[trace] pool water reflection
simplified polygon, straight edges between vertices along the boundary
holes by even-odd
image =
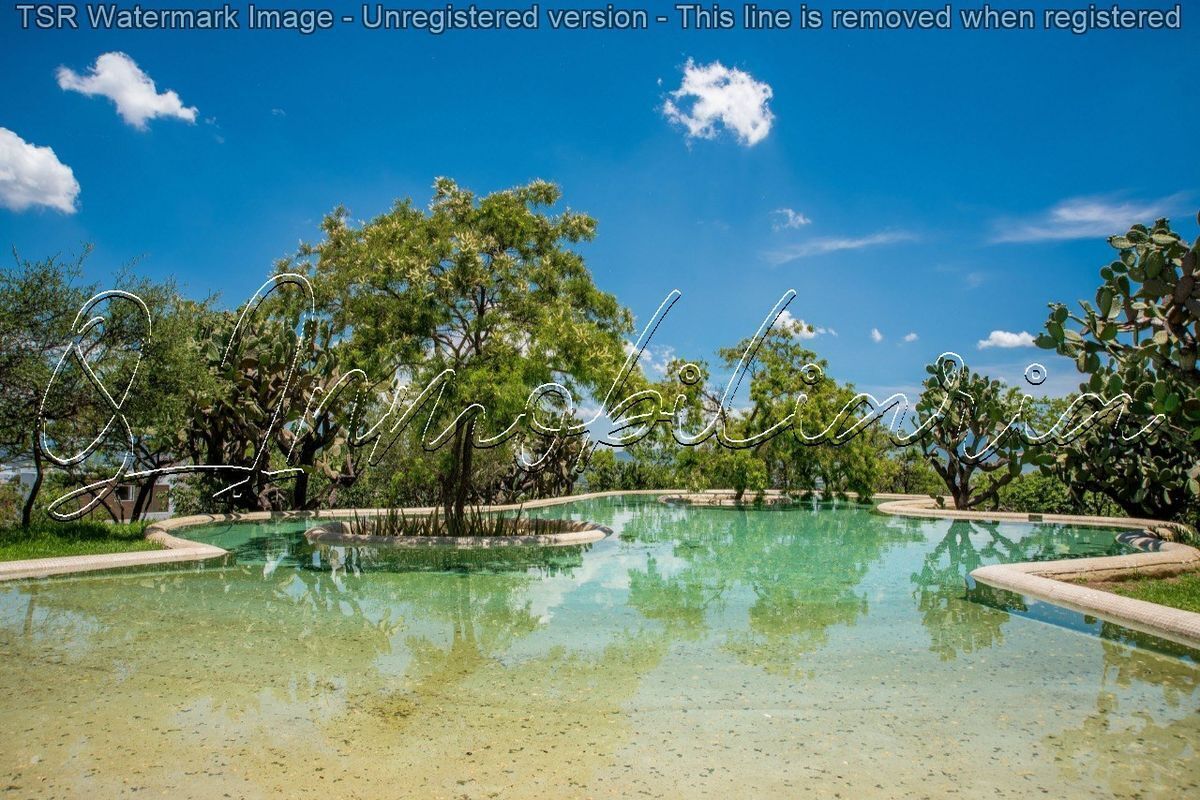
[[[1072,614],[1041,613],[1018,597],[972,598],[963,577],[980,564],[1124,552],[1109,530],[907,519],[847,507],[764,512],[666,507],[651,501],[595,500],[535,512],[606,524],[615,534],[591,546],[463,552],[309,547],[301,523],[217,526],[188,534],[233,551],[225,563],[22,583],[0,587],[0,722],[7,733],[0,760],[6,783],[18,796],[110,795],[135,788],[176,797],[245,796],[719,796],[922,797],[957,793],[1009,797],[1179,797],[1200,791],[1200,658]]]

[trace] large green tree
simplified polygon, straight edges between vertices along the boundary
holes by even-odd
[[[124,474],[150,472],[176,466],[184,454],[179,441],[193,411],[189,398],[205,386],[207,371],[197,344],[196,321],[208,314],[208,301],[196,302],[183,298],[173,281],[155,282],[123,269],[101,301],[96,286],[81,282],[82,259],[69,261],[53,258],[38,262],[21,260],[0,275],[0,375],[4,376],[0,430],[0,449],[6,458],[29,459],[36,475],[21,516],[27,525],[40,498],[49,466],[63,473],[62,485],[71,493],[63,501],[49,504],[57,514],[71,514],[112,487],[105,484],[124,462]],[[130,518],[138,519],[146,509],[157,475],[138,479]],[[87,454],[79,463],[57,463],[78,452]],[[81,368],[80,358],[101,385],[97,386]],[[49,453],[41,445],[39,430],[45,429]],[[120,422],[104,393],[119,405]]]
[[[95,287],[82,282],[82,266],[86,253],[73,261],[54,257],[39,261],[30,261],[14,255],[14,264],[0,271],[0,459],[28,461],[34,468],[34,480],[22,503],[21,523],[28,527],[45,478],[45,461],[41,448],[36,445],[39,408],[51,426],[77,418],[91,389],[74,372],[63,377],[43,409],[41,400],[65,345],[71,340],[73,323],[82,305],[95,291]]]
[[[1123,393],[1130,397],[1119,417],[1114,404],[1058,454],[1053,470],[1072,488],[1105,494],[1132,516],[1195,521],[1200,495],[1200,371],[1196,368],[1200,342],[1200,242],[1189,244],[1162,218],[1150,226],[1136,224],[1126,233],[1108,239],[1118,256],[1102,270],[1094,304],[1082,300],[1076,313],[1060,303],[1052,303],[1045,333],[1038,337],[1037,345],[1073,359],[1085,378],[1080,390],[1112,401]],[[1104,404],[1097,399],[1081,413],[1100,413]],[[1149,432],[1143,429],[1157,417],[1160,421]]]
[[[429,209],[420,209],[407,199],[396,204],[390,211],[363,224],[352,224],[344,208],[335,211],[323,221],[324,241],[306,248],[281,270],[303,272],[313,283],[319,308],[327,312],[332,332],[347,343],[348,363],[382,379],[395,376],[418,387],[449,368],[455,375],[440,397],[438,430],[454,428],[441,452],[438,470],[441,502],[451,526],[462,520],[466,504],[479,498],[475,469],[475,443],[504,431],[524,408],[532,388],[554,381],[571,391],[577,403],[585,392],[600,393],[617,374],[624,358],[624,337],[632,327],[631,316],[613,296],[598,289],[581,254],[572,247],[595,236],[595,221],[587,215],[557,209],[562,195],[555,185],[542,181],[480,197],[445,177],[436,181]],[[458,414],[473,403],[486,408],[486,416]]]

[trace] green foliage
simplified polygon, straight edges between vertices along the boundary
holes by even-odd
[[[280,292],[243,326],[228,359],[222,360],[238,314],[184,298],[172,283],[143,280],[123,272],[116,284],[147,302],[155,334],[147,341],[143,313],[136,304],[111,301],[82,346],[106,385],[120,392],[140,354],[142,362],[123,410],[134,433],[133,470],[223,464],[298,471],[282,481],[259,472],[237,497],[211,498],[232,476],[192,476],[179,483],[176,501],[182,510],[320,508],[335,505],[440,505],[450,525],[465,524],[468,507],[572,492],[583,441],[535,433],[493,449],[477,450],[472,443],[502,431],[523,411],[566,423],[577,421],[562,398],[546,398],[538,409],[525,408],[531,388],[554,381],[568,388],[576,402],[604,393],[623,362],[632,316],[610,295],[599,290],[575,246],[594,237],[594,219],[559,207],[559,189],[542,181],[481,197],[440,178],[427,210],[403,200],[387,213],[358,226],[339,208],[323,223],[324,239],[277,267],[310,279],[321,315],[306,322],[297,373],[289,378],[304,303],[300,292]],[[1161,220],[1110,239],[1118,258],[1101,270],[1102,285],[1077,314],[1055,303],[1038,344],[1071,358],[1085,377],[1082,391],[1132,397],[1121,426],[1101,420],[1064,449],[1027,449],[1012,434],[981,464],[966,457],[1004,432],[1019,406],[1019,391],[965,369],[946,390],[934,365],[917,406],[917,420],[934,419],[918,448],[892,452],[885,434],[873,427],[837,445],[810,446],[804,436],[843,433],[856,422],[854,388],[829,378],[799,323],[779,324],[766,335],[748,372],[749,409],[725,412],[726,432],[736,440],[793,420],[794,429],[739,450],[710,442],[681,448],[666,424],[658,424],[622,458],[603,446],[588,458],[585,481],[591,490],[638,488],[732,488],[739,496],[771,487],[798,491],[948,493],[957,508],[999,507],[1036,512],[1112,513],[1114,503],[1127,514],[1195,522],[1200,514],[1200,376],[1196,361],[1200,320],[1197,251]],[[81,283],[81,261],[18,261],[0,274],[0,458],[34,460],[40,480],[21,516],[29,524],[43,477],[69,487],[110,474],[129,444],[115,427],[88,464],[49,474],[34,443],[38,406],[78,311],[96,287]],[[376,451],[371,465],[349,443],[391,403],[390,380],[403,384],[401,406],[437,374],[454,370],[429,430],[452,433],[437,453],[423,447],[423,417]],[[67,454],[102,428],[110,412],[78,369],[67,365],[46,405],[47,432],[56,450]],[[682,431],[697,431],[720,412],[703,364],[700,381],[680,382],[678,360],[656,384],[636,370],[622,390],[657,389],[665,408],[652,410]],[[1043,401],[1034,408],[1044,431],[1069,401]],[[519,467],[514,456],[549,452],[538,470]],[[14,515],[16,489],[1,489],[0,515]],[[748,341],[719,352],[726,368],[738,362]],[[361,381],[332,392],[356,368],[380,383]],[[1156,414],[1163,420],[1150,434],[1124,440]],[[486,406],[486,416],[454,417],[472,402]],[[349,430],[351,403],[361,388],[355,430]],[[148,479],[139,494],[139,510],[153,487]]]
[[[914,448],[899,448],[881,462],[879,480],[875,487],[876,492],[923,495],[935,495],[945,490],[945,484],[930,465],[922,452]]]
[[[594,236],[594,220],[568,210],[552,211],[561,199],[557,187],[541,181],[481,198],[441,178],[427,212],[406,201],[369,223],[353,227],[340,208],[324,221],[325,240],[279,266],[280,272],[301,272],[311,279],[322,315],[298,329],[308,304],[302,292],[280,289],[243,323],[225,359],[239,314],[182,298],[171,282],[157,283],[122,274],[116,285],[146,300],[155,335],[137,329],[137,305],[112,301],[104,310],[103,333],[85,344],[87,355],[104,365],[102,379],[119,392],[139,353],[144,357],[124,410],[134,434],[134,471],[182,465],[256,467],[247,485],[214,501],[212,493],[245,475],[227,472],[190,476],[180,486],[181,507],[194,510],[318,508],[341,502],[441,502],[455,518],[469,502],[495,502],[570,492],[583,441],[539,433],[478,454],[472,442],[501,431],[522,411],[532,388],[553,381],[569,388],[577,400],[608,385],[620,367],[632,318],[611,295],[598,290],[574,245]],[[96,288],[79,284],[80,263],[20,262],[0,275],[0,451],[5,461],[32,455],[42,475],[41,454],[33,445],[37,408],[77,311]],[[420,387],[445,369],[456,370],[430,429],[440,432],[471,402],[486,406],[486,418],[463,418],[449,445],[432,454],[421,445],[423,418],[386,446],[354,452],[349,444],[391,401],[385,386],[360,382],[333,393],[345,374],[362,367],[371,379]],[[99,431],[110,412],[77,370],[66,369],[58,380],[46,415],[55,447],[68,453],[71,442]],[[109,475],[128,445],[115,431],[86,465],[89,480]],[[553,397],[534,410],[541,421],[570,420],[565,402]],[[516,466],[517,448],[546,456],[537,470]],[[360,389],[356,431],[349,430],[351,403]],[[140,509],[154,484],[148,479],[138,496]],[[264,472],[295,467],[294,473],[279,479]],[[376,463],[359,463],[370,451]]]
[[[0,482],[0,528],[7,527],[17,524],[20,518],[23,493],[18,480]]]
[[[198,302],[185,298],[172,280],[157,282],[138,277],[127,271],[118,276],[116,286],[135,295],[145,303],[153,324],[148,341],[142,333],[142,312],[136,305],[126,302],[109,304],[107,325],[119,334],[119,342],[137,342],[142,357],[137,376],[122,410],[129,422],[133,438],[131,472],[173,467],[184,459],[183,432],[194,419],[191,399],[210,385],[211,377],[201,353],[201,344],[196,335],[197,321],[211,315],[212,297]],[[148,506],[157,477],[140,481],[131,518],[138,519]],[[129,443],[114,439],[109,450],[124,452]],[[119,386],[122,379],[115,375],[111,377]]]
[[[680,471],[671,463],[661,463],[636,445],[628,458],[618,457],[610,447],[599,447],[591,454],[582,477],[589,492],[647,489],[667,489],[685,485],[678,482]],[[694,448],[681,448],[688,451]]]
[[[171,485],[171,498],[176,516],[186,516],[200,514],[214,514],[225,513],[231,510],[231,503],[224,499],[214,499],[214,495],[227,484],[227,480],[222,479],[212,473],[192,473],[179,476]]]
[[[1068,485],[1054,475],[1037,472],[1024,472],[999,490],[998,510],[1025,513],[1067,514],[1097,516],[1125,516],[1120,507],[1104,496],[1091,492],[1083,492],[1078,498]]]
[[[226,465],[264,469],[296,468],[300,471],[289,478],[273,480],[264,474],[255,474],[244,488],[213,501],[212,493],[246,476],[230,472],[188,478],[188,485],[202,496],[187,499],[206,511],[221,509],[312,509],[328,506],[357,480],[359,472],[349,449],[348,432],[355,386],[336,394],[332,391],[343,378],[344,346],[334,341],[329,325],[321,320],[308,320],[303,328],[282,295],[266,306],[267,312],[245,317],[233,337],[239,314],[192,308],[185,338],[195,343],[193,357],[202,374],[181,389],[186,413],[179,425],[175,451],[197,465]]]
[[[122,459],[131,454],[130,471],[171,466],[180,454],[178,434],[190,412],[188,394],[205,384],[205,371],[192,328],[194,319],[206,313],[207,303],[184,300],[172,282],[158,283],[121,271],[115,286],[138,297],[145,305],[117,296],[103,301],[89,311],[104,321],[79,339],[80,348],[96,376],[121,407],[133,435],[132,446],[124,428],[115,424],[86,463],[68,468],[64,491],[111,475]],[[82,258],[70,263],[51,258],[40,262],[19,261],[0,275],[0,375],[5,376],[0,398],[0,456],[31,460],[37,476],[22,518],[29,525],[48,475],[43,451],[34,446],[43,395],[47,436],[55,452],[63,456],[77,451],[102,430],[113,412],[73,359],[68,358],[52,383],[51,378],[67,346],[77,338],[72,323],[87,301],[97,293],[94,285],[81,285]],[[147,504],[155,481],[146,479],[137,494],[133,515],[136,520]],[[75,507],[66,504],[59,512],[71,512]]]
[[[676,431],[695,433],[704,426],[715,412],[716,401],[705,391],[709,373],[706,363],[673,359],[667,363],[663,379],[652,383],[645,381],[641,372],[633,372],[623,393],[627,396],[645,390],[657,392],[663,407],[658,407],[648,400],[624,409],[621,420],[657,413],[660,419],[669,418],[672,425],[654,424],[642,439],[624,448],[617,456],[608,448],[599,448],[591,458],[601,457],[594,468],[599,484],[616,489],[669,489],[693,487],[707,488],[709,479],[705,471],[711,442],[698,446],[682,446],[676,439]],[[695,379],[685,382],[679,378],[685,371]]]
[[[375,376],[407,375],[419,387],[447,368],[455,370],[454,380],[441,399],[439,431],[472,402],[484,405],[490,430],[476,434],[477,418],[463,419],[438,457],[439,497],[450,519],[460,519],[467,501],[483,499],[472,440],[499,433],[522,411],[532,388],[553,381],[565,386],[577,399],[584,390],[598,391],[615,377],[624,359],[624,335],[632,329],[632,317],[611,295],[597,289],[583,259],[571,246],[594,237],[595,220],[571,211],[549,212],[562,199],[557,186],[541,181],[480,198],[445,178],[437,180],[428,213],[403,200],[389,212],[360,226],[352,226],[344,209],[338,209],[324,221],[325,240],[302,251],[297,262],[281,266],[282,271],[304,271],[314,284],[319,308],[328,309],[332,333],[346,342],[348,363]],[[500,449],[511,456],[512,446]]]
[[[851,490],[868,499],[879,481],[882,467],[882,440],[875,428],[835,445],[812,445],[804,443],[802,436],[815,436],[827,430],[835,437],[846,432],[856,421],[853,413],[847,417],[840,414],[855,397],[853,386],[840,384],[827,376],[827,364],[805,345],[807,331],[797,322],[776,325],[766,334],[750,368],[750,398],[752,405],[748,414],[733,421],[731,427],[735,433],[746,437],[770,429],[794,414],[794,428],[754,447],[753,452],[767,467],[766,485],[778,488],[808,490],[821,485],[828,494],[843,495]],[[720,352],[726,365],[733,367],[749,344],[748,340]]]
[[[927,367],[929,375],[916,407],[918,424],[929,423],[919,441],[925,458],[944,484],[957,509],[970,509],[996,500],[1001,489],[1018,475],[1026,459],[1036,456],[1024,452],[1019,437],[1004,434],[1020,406],[1020,392],[1014,388],[1006,390],[1000,382],[974,372],[965,366],[944,360]],[[984,452],[992,443],[996,445],[994,452],[982,460],[971,457]]]
[[[758,494],[767,488],[767,473],[766,464],[747,449],[732,450],[723,448],[713,448],[708,451],[712,455],[706,471],[709,477],[710,488],[733,489],[736,500],[741,501],[747,489]]]
[[[613,451],[608,448],[598,448],[590,456],[583,476],[588,492],[602,492],[623,489],[623,475]]]
[[[1038,345],[1073,359],[1086,378],[1080,390],[1114,397],[1124,392],[1132,398],[1121,425],[1111,415],[1058,454],[1052,470],[1073,487],[1105,494],[1132,516],[1195,521],[1200,497],[1200,374],[1197,370],[1198,328],[1200,321],[1200,276],[1196,244],[1189,245],[1161,218],[1153,226],[1135,225],[1126,234],[1108,239],[1118,258],[1100,270],[1101,281],[1093,303],[1082,301],[1078,314],[1059,303],[1052,304],[1045,333],[1038,337]],[[1133,435],[1158,414],[1164,421],[1150,434]]]
[[[44,393],[65,345],[70,341],[73,321],[80,308],[95,291],[95,287],[80,282],[85,254],[68,263],[53,257],[37,263],[15,257],[13,265],[0,271],[0,458],[7,460],[30,459],[37,476],[22,510],[22,524],[29,526],[42,483],[43,461],[41,451],[34,446],[38,416]],[[68,369],[57,383],[44,408],[47,425],[64,449],[69,448],[72,430],[86,429],[94,419],[84,419],[92,389],[81,377],[77,369]]]

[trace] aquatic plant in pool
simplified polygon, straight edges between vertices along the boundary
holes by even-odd
[[[304,520],[206,526],[186,534],[232,551],[224,563],[11,584],[0,589],[0,719],[9,733],[0,766],[16,796],[111,795],[134,788],[174,796],[664,796],[902,797],[929,796],[1182,797],[1200,791],[1200,660],[1197,653],[1019,597],[969,591],[963,577],[979,564],[1124,552],[1106,529],[884,517],[861,507],[811,506],[771,511],[671,507],[651,500],[591,500],[526,513],[600,523],[616,534],[588,546],[477,551],[309,545]]]
[[[586,530],[589,525],[579,522],[523,517],[524,509],[519,507],[515,512],[488,513],[477,507],[465,513],[457,526],[437,509],[427,514],[416,514],[393,508],[377,514],[361,514],[354,512],[350,518],[332,522],[346,533],[356,536],[407,537],[442,537],[446,536],[491,537],[548,535]]]

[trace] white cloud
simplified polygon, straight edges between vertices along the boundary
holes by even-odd
[[[995,223],[995,233],[990,241],[998,243],[1057,241],[1087,238],[1102,238],[1123,233],[1134,223],[1150,223],[1160,217],[1165,216],[1183,200],[1183,195],[1178,194],[1150,201],[1121,202],[1097,198],[1080,197],[1064,200],[1037,216],[1023,220],[1002,220]]]
[[[13,131],[0,127],[0,205],[14,211],[23,211],[34,206],[43,206],[56,209],[68,214],[73,213],[80,188],[71,168],[62,163],[50,147],[33,145],[25,141]]]
[[[798,338],[804,340],[815,338],[820,335],[827,335],[837,336],[837,332],[833,329],[815,325],[793,316],[789,310],[784,309],[778,317],[775,323],[775,327],[788,328],[794,329]]]
[[[878,328],[872,328],[870,334],[871,338],[873,342],[878,343],[883,342],[884,336]]]
[[[159,93],[153,80],[126,54],[119,52],[109,52],[99,56],[87,75],[81,75],[64,66],[59,67],[56,74],[59,86],[65,91],[76,91],[88,96],[105,96],[115,103],[118,112],[125,122],[140,130],[144,130],[148,120],[160,117],[173,117],[194,123],[197,115],[197,108],[184,106],[178,94],[170,90]]]
[[[772,226],[775,231],[798,228],[811,224],[811,219],[805,215],[790,208],[786,207],[774,210],[771,214],[774,219]]]
[[[853,250],[882,245],[915,240],[916,235],[903,231],[886,231],[862,237],[833,237],[812,239],[770,252],[765,254],[767,261],[776,266],[795,260],[842,251]]]
[[[688,138],[713,139],[723,127],[733,132],[739,143],[749,147],[761,142],[769,133],[775,117],[767,105],[773,94],[769,84],[755,80],[749,73],[736,68],[727,68],[718,61],[705,65],[698,65],[689,58],[683,69],[683,79],[679,88],[672,92],[661,108],[667,119],[684,127]]]
[[[918,340],[918,334],[914,332],[910,332],[903,337],[903,341],[908,343],[914,342]]]
[[[648,344],[643,350],[638,362],[648,374],[660,377],[665,376],[670,363],[676,356],[674,348],[668,345],[661,345]],[[635,347],[632,342],[626,341],[624,347],[626,355],[635,352]]]
[[[1008,348],[1031,347],[1035,346],[1034,337],[1029,333],[1024,331],[1017,333],[999,330],[993,330],[986,339],[979,340],[977,344],[979,349],[995,348]]]

